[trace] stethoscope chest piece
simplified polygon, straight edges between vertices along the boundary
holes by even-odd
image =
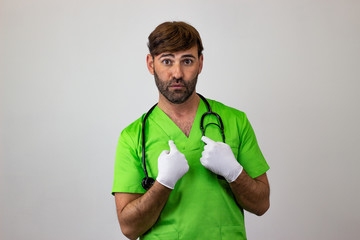
[[[153,178],[149,177],[145,177],[145,179],[144,177],[141,183],[143,188],[146,190],[150,189],[153,184],[154,184],[155,180]]]

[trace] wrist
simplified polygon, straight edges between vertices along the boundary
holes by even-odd
[[[230,183],[231,183],[235,181],[239,176],[243,170],[243,168],[237,161],[237,163],[233,168],[229,175],[225,178],[229,184]]]
[[[161,183],[156,179],[156,181],[155,181],[153,186],[157,186],[155,188],[159,191],[164,192],[162,193],[171,192],[173,189],[170,188]]]
[[[176,182],[174,183],[171,181],[164,179],[160,176],[159,175],[156,179],[157,182],[159,183],[163,186],[169,189],[173,190],[176,183]]]

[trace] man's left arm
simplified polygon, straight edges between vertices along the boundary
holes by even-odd
[[[241,174],[237,177],[235,181],[229,183],[231,189],[235,197],[237,202],[240,206],[246,210],[259,216],[263,215],[269,208],[270,204],[269,198],[270,192],[269,183],[267,178],[267,174],[265,173],[255,178],[251,178],[243,169]]]
[[[262,215],[269,209],[269,185],[266,173],[263,174],[255,178],[251,178],[246,172],[235,158],[231,149],[230,146],[222,142],[216,142],[207,137],[203,136],[202,141],[206,144],[202,153],[202,157],[199,159],[202,165],[211,171],[225,178],[229,184],[238,204],[244,209],[257,215]]]

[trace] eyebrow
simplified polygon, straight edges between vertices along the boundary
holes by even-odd
[[[176,57],[172,54],[170,53],[168,54],[163,54],[159,57],[161,58],[166,57]]]
[[[160,58],[169,57],[175,58],[175,55],[171,53],[167,53],[169,54],[162,54],[160,57]],[[195,58],[195,56],[191,54],[185,54],[187,55],[182,55],[181,58]]]
[[[195,56],[191,54],[188,54],[181,56],[181,58],[195,58]]]

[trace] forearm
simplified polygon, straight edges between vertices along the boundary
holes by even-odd
[[[243,170],[242,172],[234,182],[230,183],[230,186],[238,204],[243,208],[248,211],[260,216],[264,214],[268,209],[270,205],[269,202],[269,197],[270,191],[266,173],[254,179],[252,178]]]
[[[144,233],[148,230],[154,225],[158,218],[163,208],[166,203],[171,192],[171,189],[165,187],[156,181],[155,181],[154,185],[142,196],[134,200],[128,204],[118,213],[119,217],[120,226],[124,235],[131,239],[135,239]]]

